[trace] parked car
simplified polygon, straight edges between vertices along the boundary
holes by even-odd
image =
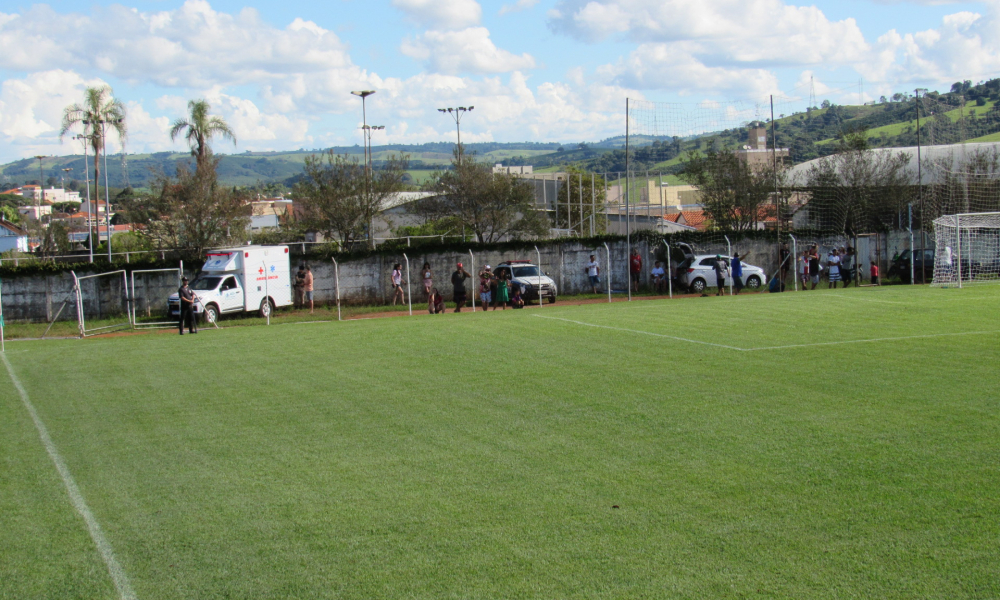
[[[693,293],[703,293],[707,287],[716,287],[717,278],[713,268],[716,258],[716,254],[692,254],[689,246],[679,243],[686,256],[676,269],[678,286],[682,289],[686,289]],[[767,279],[764,270],[759,267],[743,262],[743,280],[745,288],[751,290],[759,290]],[[729,274],[726,279],[726,286],[732,285],[732,278]],[[723,257],[724,262],[729,266],[729,257]]]
[[[508,270],[511,274],[511,280],[513,284],[520,287],[523,299],[526,301],[538,299],[545,297],[549,303],[555,303],[557,298],[557,287],[554,281],[545,274],[540,271],[539,267],[533,264],[528,260],[512,260],[499,263],[493,271],[497,276],[501,276]]]
[[[931,248],[925,248],[922,253],[918,250],[913,255],[915,259],[913,262],[913,274],[917,281],[922,283],[932,281],[934,272],[935,260],[935,249]],[[888,277],[899,277],[903,283],[910,283],[910,273],[911,251],[907,248],[893,260],[888,271]]]

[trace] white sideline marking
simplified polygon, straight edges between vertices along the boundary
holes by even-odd
[[[55,446],[45,426],[31,402],[25,389],[15,374],[6,354],[0,353],[5,366],[21,398],[37,429],[42,442],[64,483],[73,506],[84,519],[90,534],[106,565],[115,586],[122,600],[135,600],[136,596],[124,571],[116,559],[112,548],[105,536],[98,522],[84,500],[83,496],[64,461]]]
[[[608,329],[639,334],[665,338],[691,343],[711,346],[740,351],[745,351],[745,349],[727,345],[701,341],[650,332],[603,325],[599,325],[561,318],[534,314],[531,316],[546,319],[562,321],[585,326]]]
[[[913,335],[909,336],[890,337],[811,343],[761,347],[744,348],[733,346],[702,341],[639,330],[587,323],[573,320],[536,314],[535,317],[566,322],[591,327],[609,329],[619,331],[665,338],[697,344],[712,346],[743,352],[747,352],[796,348],[888,341],[895,341],[913,339],[971,335],[1000,334],[1000,330]]]
[[[910,303],[893,301],[869,298],[864,298],[856,297],[849,295],[833,293],[825,293],[824,296],[853,300],[873,302],[894,304],[903,305],[911,304]]]

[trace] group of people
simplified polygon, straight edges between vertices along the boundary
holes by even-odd
[[[639,292],[639,285],[641,277],[643,260],[637,249],[632,248],[629,258],[629,271],[630,275],[629,282],[635,292]],[[600,267],[595,254],[590,254],[588,263],[584,266],[584,271],[588,277],[590,285],[594,294],[600,293],[599,287],[600,281]],[[654,266],[650,273],[655,291],[667,292],[668,276],[660,261],[655,261]]]
[[[851,246],[831,249],[825,259],[822,259],[817,245],[813,244],[798,257],[797,274],[803,290],[810,289],[815,290],[825,270],[828,283],[828,290],[836,288],[838,282],[842,282],[842,287],[846,288],[857,278],[858,274],[855,250]],[[869,269],[872,285],[878,285],[879,267],[875,262],[870,262]],[[782,273],[786,272],[783,267]],[[807,288],[810,283],[811,287]]]
[[[510,270],[506,269],[499,274],[495,273],[490,265],[485,265],[477,276],[477,287],[482,308],[485,312],[491,305],[494,311],[498,308],[505,310],[507,306],[517,309],[523,308],[525,304],[520,287],[512,283]],[[434,273],[429,263],[425,262],[421,269],[421,274],[424,294],[428,303],[429,314],[441,314],[445,312],[445,298],[434,284]],[[464,267],[463,263],[457,261],[456,268],[451,275],[451,282],[453,290],[454,312],[460,312],[468,303],[467,281],[473,277]],[[396,276],[397,270],[393,270],[393,284],[401,291]]]
[[[295,308],[304,308],[307,302],[310,310],[311,315],[314,311],[314,303],[313,299],[314,285],[313,275],[309,266],[300,263],[293,286],[294,292],[294,302]]]

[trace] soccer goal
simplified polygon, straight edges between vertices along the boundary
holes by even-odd
[[[118,270],[113,272],[81,276],[73,272],[75,285],[78,322],[81,337],[132,327],[128,280],[126,271]]]
[[[183,262],[180,268],[134,270],[130,274],[130,284],[131,316],[133,327],[137,329],[151,329],[173,327],[177,327],[177,320],[172,318],[169,313],[168,300],[169,295],[177,290],[181,284]]]
[[[969,284],[992,283],[1000,283],[1000,212],[987,212],[983,213],[965,213],[941,216],[934,221],[936,245],[935,249],[933,285],[938,286],[956,285],[958,287]]]

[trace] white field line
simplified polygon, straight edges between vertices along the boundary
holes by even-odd
[[[61,477],[74,507],[84,520],[94,543],[107,567],[114,584],[122,600],[134,600],[136,596],[124,571],[115,556],[112,548],[98,522],[86,503],[80,490],[50,436],[45,425],[32,404],[25,389],[16,375],[6,355],[0,352],[5,366],[24,404],[34,423],[45,448]]]
[[[740,351],[745,351],[744,348],[695,340],[673,336],[645,331],[603,325],[599,325],[561,318],[534,314],[533,317],[561,321],[584,326],[607,329],[670,339],[691,343],[704,345]]]
[[[797,348],[890,341],[957,336],[993,334],[1000,334],[1000,330],[930,334],[862,339],[773,346],[745,348],[690,339],[651,332],[589,323],[555,317],[539,315],[531,315],[540,318],[562,321],[584,326],[607,329],[676,340],[696,344],[712,346],[743,352],[748,352]]]
[[[832,293],[824,293],[823,297],[832,297],[837,298],[871,302],[895,304],[900,305],[913,305],[913,303],[901,302],[869,298],[854,297],[853,295],[849,295]]]

